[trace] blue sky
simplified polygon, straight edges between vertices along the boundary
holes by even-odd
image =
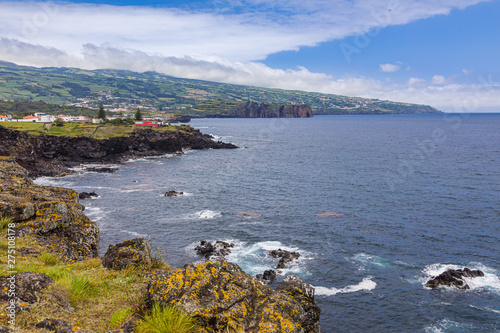
[[[438,3],[433,0],[289,0],[133,1],[0,1],[0,60],[35,66],[66,66],[92,69],[111,68],[144,71],[153,70],[174,76],[239,84],[322,92],[433,105],[444,111],[473,112],[500,110],[500,4],[500,0],[443,0]]]

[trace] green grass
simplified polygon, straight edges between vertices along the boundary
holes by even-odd
[[[155,303],[150,311],[145,315],[141,321],[136,327],[136,332],[141,333],[188,333],[193,332],[196,328],[195,320],[189,315],[184,313],[173,306],[164,307],[156,303]]]
[[[144,128],[133,125],[92,124],[80,123],[66,123],[61,127],[52,125],[48,130],[43,124],[37,123],[13,122],[2,122],[1,125],[15,130],[31,132],[29,134],[42,135],[67,136],[76,137],[81,136],[92,137],[96,139],[105,139],[113,137],[130,135],[135,130],[139,128]],[[191,130],[191,127],[186,125],[178,126],[173,126],[165,126],[154,130],[162,132],[186,132]]]
[[[147,280],[143,273],[149,271],[154,267],[140,267],[119,271],[109,270],[103,267],[100,258],[90,259],[80,262],[74,262],[70,263],[59,260],[57,256],[44,248],[31,236],[16,239],[16,250],[26,246],[40,253],[34,257],[23,257],[16,253],[16,264],[14,268],[9,270],[7,256],[8,241],[5,228],[0,234],[0,276],[7,276],[10,270],[21,272],[37,272],[45,274],[52,278],[55,282],[51,287],[41,293],[39,302],[32,304],[30,310],[16,314],[17,333],[25,333],[44,332],[35,328],[36,324],[44,318],[56,318],[61,319],[74,326],[90,332],[106,332],[111,329],[115,329],[129,319],[140,314],[145,307],[143,296],[144,286]],[[0,308],[0,326],[4,325],[8,326],[8,318]],[[171,269],[167,264],[155,262],[156,267],[167,270]],[[72,311],[63,310],[70,306]],[[9,221],[8,217],[0,219]]]
[[[38,255],[38,259],[44,264],[48,266],[54,266],[60,263],[60,259],[56,254],[44,251],[43,251]]]
[[[117,328],[118,328],[124,324],[126,320],[130,318],[134,313],[134,311],[131,306],[126,308],[120,309],[114,312],[110,319],[108,321],[108,325],[110,329]]]
[[[0,220],[0,231],[2,231],[8,227],[8,223],[9,224],[13,222],[11,218],[9,217],[1,217]]]

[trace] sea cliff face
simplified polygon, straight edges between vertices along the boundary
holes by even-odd
[[[88,137],[73,137],[42,135],[31,135],[25,132],[13,130],[0,126],[0,156],[15,156],[18,163],[29,171],[30,177],[49,176],[54,176],[70,171],[67,169],[83,163],[118,163],[131,158],[147,156],[157,156],[172,153],[180,153],[185,149],[231,149],[237,147],[229,143],[213,141],[211,136],[203,134],[198,130],[186,126],[176,131],[155,131],[151,129],[138,129],[128,136],[118,136],[107,139],[96,139]]]
[[[225,117],[244,118],[281,118],[304,117],[313,117],[312,108],[308,105],[288,105],[266,104],[261,104],[254,102],[248,102],[240,105]]]

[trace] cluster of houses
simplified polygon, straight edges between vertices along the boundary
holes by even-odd
[[[35,113],[32,115],[27,116],[20,119],[12,119],[12,116],[8,115],[0,115],[0,121],[24,122],[48,123],[54,122],[56,119],[60,119],[66,122],[88,122],[89,120],[86,116],[75,116],[59,115],[55,116],[51,115],[48,115],[44,113]]]
[[[59,115],[55,116],[42,113],[35,113],[32,115],[27,116],[20,119],[13,119],[11,115],[0,115],[0,122],[8,121],[11,122],[24,122],[47,123],[51,123],[59,119],[65,122],[91,122],[95,124],[103,122],[101,118],[96,118],[90,119],[84,116],[75,116]],[[163,125],[163,121],[151,120],[144,120],[142,121],[134,121],[135,125],[140,126],[146,126],[150,127],[157,128],[161,125]],[[110,120],[118,118],[116,117],[107,117]]]

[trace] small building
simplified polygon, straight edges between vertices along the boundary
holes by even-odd
[[[12,120],[12,116],[10,115],[0,115],[0,122],[3,122]]]
[[[134,121],[134,124],[137,126],[147,126],[155,128],[158,128],[159,126],[158,121]]]

